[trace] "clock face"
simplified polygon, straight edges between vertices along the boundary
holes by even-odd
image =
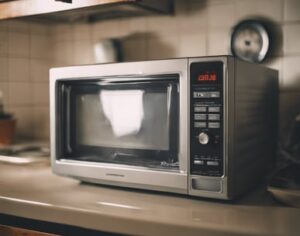
[[[231,43],[231,48],[233,55],[234,55],[243,60],[251,62],[260,62],[264,60],[269,50],[269,37],[267,32],[264,26],[257,22],[251,21],[244,21],[237,25],[234,29],[232,34]]]

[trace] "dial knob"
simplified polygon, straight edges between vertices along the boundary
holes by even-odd
[[[200,144],[205,145],[209,143],[210,139],[209,135],[207,133],[203,132],[201,132],[198,136],[198,140]]]

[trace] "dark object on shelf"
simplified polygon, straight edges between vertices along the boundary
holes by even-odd
[[[282,144],[280,148],[280,160],[279,164],[280,168],[273,176],[269,183],[268,190],[273,194],[275,198],[282,202],[292,206],[300,207],[300,114],[295,119],[286,143]]]
[[[16,121],[17,120],[8,118],[9,119],[4,119],[0,118],[0,146],[3,145],[5,146],[11,144],[13,140],[16,123]]]
[[[2,92],[0,90],[0,147],[1,145],[5,146],[11,144],[13,139],[15,129],[16,121],[11,114],[7,113],[4,111],[3,98]]]
[[[294,206],[296,207],[300,207],[300,165],[294,164],[292,164],[278,171],[271,180],[269,185],[268,187],[268,191],[270,191],[276,199],[288,205]]]

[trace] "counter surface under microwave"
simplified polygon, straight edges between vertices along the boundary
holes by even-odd
[[[77,66],[51,69],[50,74],[51,154],[53,173],[79,179],[83,181],[101,184],[171,192],[197,196],[224,199],[231,199],[255,185],[273,163],[275,155],[277,107],[278,72],[262,66],[241,61],[230,56],[186,58],[148,61]]]

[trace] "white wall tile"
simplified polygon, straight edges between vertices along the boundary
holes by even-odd
[[[124,18],[120,20],[119,25],[120,36],[123,37],[125,37],[132,34],[136,34],[138,33],[140,34],[146,32],[146,18],[144,17],[141,17],[137,18]]]
[[[161,38],[152,37],[147,39],[147,58],[150,59],[161,59],[172,58],[176,57],[176,56],[178,52],[179,38],[170,36],[171,37],[159,37]]]
[[[35,22],[30,22],[29,28],[30,30],[30,34],[37,35],[49,35],[50,32],[50,28],[48,24],[44,24]]]
[[[12,106],[27,106],[32,105],[32,87],[31,83],[19,82],[10,82],[9,85],[9,105]]]
[[[122,32],[119,30],[120,25],[120,21],[118,20],[108,20],[106,21],[102,21],[95,23],[91,25],[92,29],[92,40],[95,41],[99,40],[100,39],[111,38],[115,38],[119,37]]]
[[[62,65],[67,65],[72,64],[72,60],[74,59],[74,42],[72,41],[66,41],[62,42],[58,42],[53,45],[53,60],[56,64],[58,63],[62,63]]]
[[[16,132],[15,137],[18,139],[23,139],[32,138],[33,136],[34,121],[33,118],[33,108],[29,107],[19,107],[11,106],[9,112],[13,114],[16,120]]]
[[[157,35],[164,37],[173,36],[179,35],[179,33],[178,29],[179,29],[177,21],[175,16],[151,16],[146,18],[147,30],[147,32],[153,33],[156,35]]]
[[[90,24],[74,24],[73,29],[73,36],[72,40],[90,40],[91,38],[91,29]]]
[[[34,113],[33,111],[34,117],[33,115],[34,127],[33,126],[34,134],[34,138],[38,139],[38,140],[42,139],[43,140],[49,140],[50,138],[50,127],[49,111],[49,107],[45,106],[37,106],[33,108]]]
[[[287,21],[296,21],[300,20],[300,1],[298,0],[284,0],[284,20]]]
[[[293,56],[289,57],[285,56],[283,60],[283,77],[282,90],[287,91],[300,91],[300,56]]]
[[[206,31],[208,23],[208,15],[205,1],[192,1],[194,2],[189,2],[185,3],[187,8],[182,10],[181,14],[177,15],[176,16],[176,20],[178,27],[178,31],[179,35],[192,34],[206,34]]]
[[[232,27],[235,23],[235,5],[232,3],[230,2],[226,4],[219,4],[211,5],[207,6],[208,18],[208,26],[211,27],[227,27],[225,28]]]
[[[29,39],[29,34],[23,33],[13,32],[9,32],[9,54],[10,56],[21,57],[29,57],[29,51],[30,46]]]
[[[252,1],[246,0],[236,0],[236,21],[239,21],[246,18],[261,17],[277,22],[282,22],[283,18],[283,0],[250,0]]]
[[[176,56],[181,57],[203,56],[207,55],[206,48],[206,38],[205,34],[188,34],[186,35],[181,35],[179,38],[180,41],[179,46],[179,50]]]
[[[8,58],[6,57],[0,57],[0,82],[7,82],[9,78],[8,77]]]
[[[0,32],[0,56],[7,56],[8,54],[8,32]]]
[[[30,58],[44,59],[51,58],[51,54],[50,54],[52,49],[51,40],[50,42],[49,36],[45,35],[33,34],[31,34],[30,39]]]
[[[1,20],[0,23],[0,31],[3,32],[7,32],[8,31],[8,27],[9,21],[7,20]]]
[[[207,47],[207,54],[210,55],[225,55],[230,54],[230,35],[231,29],[226,27],[222,28],[209,28],[208,32]]]
[[[51,31],[53,35],[53,41],[56,42],[61,42],[73,40],[73,25],[71,24],[60,24],[53,26],[51,29]]]
[[[125,61],[134,61],[145,60],[147,57],[147,43],[146,38],[142,39],[140,38],[136,38],[138,39],[129,39],[124,41],[122,46],[123,56]]]
[[[74,41],[74,56],[72,62],[72,63],[77,64],[89,64],[93,63],[94,59],[93,55],[93,48],[91,40],[76,40],[78,41]]]
[[[49,106],[49,83],[34,83],[32,87],[33,89],[33,105],[44,105]]]
[[[283,29],[284,35],[284,54],[291,54],[300,53],[300,23],[296,23],[298,24],[291,24],[285,25]],[[299,13],[300,15],[300,12]]]
[[[50,64],[48,60],[36,59],[31,59],[30,62],[30,81],[32,81],[32,83],[39,82],[49,82],[49,74]]]
[[[29,59],[23,58],[9,58],[9,67],[8,65],[9,70],[8,75],[9,73],[9,81],[12,82],[28,82],[29,80]]]
[[[30,22],[19,19],[15,19],[13,20],[9,20],[8,23],[8,30],[11,32],[16,32],[29,34],[30,30],[29,25],[29,23]]]

